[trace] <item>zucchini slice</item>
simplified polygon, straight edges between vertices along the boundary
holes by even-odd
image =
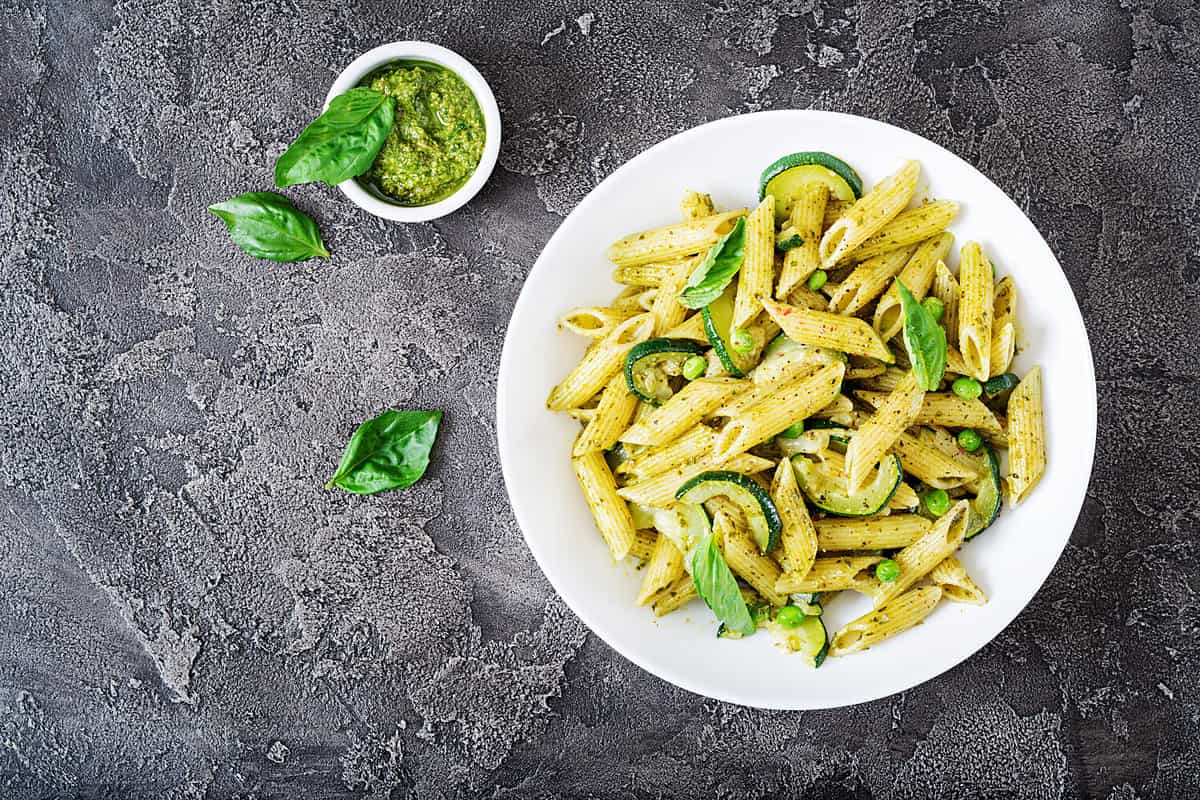
[[[724,495],[738,505],[746,519],[751,534],[762,553],[769,553],[778,546],[783,522],[768,492],[752,479],[740,473],[725,471],[708,471],[700,474],[683,484],[674,496],[683,503],[699,505],[715,496]]]
[[[988,405],[1000,411],[1006,410],[1009,397],[1020,381],[1019,377],[1012,373],[1005,373],[989,379],[982,385]]]
[[[789,652],[797,653],[806,659],[811,667],[818,668],[824,662],[829,648],[828,635],[823,623],[821,616],[817,615],[806,616],[798,627],[786,630],[783,637],[784,644]]]
[[[654,338],[637,344],[628,353],[624,369],[626,383],[630,391],[642,400],[656,406],[668,400],[674,393],[669,381],[670,377],[682,375],[683,363],[690,357],[703,354],[705,349],[701,344],[688,339]]]
[[[964,539],[971,539],[990,526],[998,516],[1001,508],[1001,486],[999,464],[993,451],[988,445],[982,444],[980,453],[973,456],[979,463],[983,473],[976,496],[970,501],[967,528]]]
[[[750,367],[742,357],[731,348],[730,341],[730,331],[732,324],[736,283],[729,286],[721,296],[701,310],[705,334],[725,369],[734,377],[743,377]]]
[[[852,493],[847,490],[845,476],[832,474],[820,468],[818,464],[800,455],[791,458],[800,488],[806,497],[819,509],[838,516],[857,517],[874,515],[885,507],[899,486],[903,475],[899,456],[892,454],[882,461],[872,481],[860,491]]]
[[[824,152],[813,151],[794,153],[783,157],[770,164],[760,176],[759,199],[763,200],[768,193],[774,195],[776,200],[776,220],[778,225],[790,218],[794,199],[803,185],[812,182],[823,183],[829,187],[831,198],[850,202],[862,197],[863,188],[861,179],[852,167],[836,157]]]

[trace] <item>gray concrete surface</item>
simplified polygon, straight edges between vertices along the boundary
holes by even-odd
[[[880,0],[486,3],[469,0],[393,3],[93,1],[2,6],[0,41],[0,795],[4,798],[706,798],[1164,798],[1200,796],[1200,572],[1197,568],[1200,230],[1200,12],[1190,2]],[[563,607],[536,567],[509,512],[494,452],[494,377],[508,313],[530,264],[563,215],[606,174],[647,146],[687,127],[731,114],[780,106],[860,112],[913,129],[967,158],[1019,200],[1060,257],[1089,325],[1099,378],[1101,433],[1089,496],[1063,559],[1033,603],[991,646],[938,680],[887,700],[825,713],[765,713],[704,700],[662,683],[616,656]],[[498,170],[476,202],[438,224],[399,226],[370,219],[329,188],[297,187],[288,193],[319,220],[334,254],[330,263],[266,264],[240,254],[204,206],[244,190],[269,188],[272,162],[319,104],[336,71],[369,46],[406,37],[445,42],[475,61],[496,89],[508,131]],[[429,476],[410,491],[359,499],[320,488],[355,423],[388,405],[447,408],[448,417]]]

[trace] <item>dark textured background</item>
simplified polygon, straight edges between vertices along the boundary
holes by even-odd
[[[1200,11],[1185,2],[747,2],[429,2],[400,4],[103,0],[1,9],[0,79],[0,793],[5,798],[661,797],[1156,798],[1200,796],[1200,571],[1196,568],[1200,253]],[[507,316],[529,266],[561,218],[605,175],[650,144],[705,120],[781,106],[852,111],[910,128],[964,156],[1019,200],[1062,260],[1090,328],[1099,382],[1101,431],[1089,497],[1062,561],[1029,608],[990,646],[941,678],[891,699],[834,711],[770,714],[705,700],[669,686],[617,657],[562,606],[536,567],[507,508],[494,446],[494,377]],[[507,129],[499,167],[480,197],[438,223],[406,226],[373,220],[327,187],[296,187],[288,193],[318,218],[333,260],[281,266],[243,256],[204,206],[241,191],[269,188],[273,160],[319,106],[335,74],[365,48],[411,37],[457,48],[493,82]],[[449,414],[430,476],[412,490],[362,499],[320,488],[354,425],[387,405],[445,407]]]

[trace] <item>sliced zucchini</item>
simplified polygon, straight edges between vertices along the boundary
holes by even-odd
[[[989,405],[997,410],[1005,411],[1010,394],[1020,382],[1020,378],[1012,373],[1005,373],[989,379],[983,385],[984,394]]]
[[[603,453],[607,464],[610,470],[615,470],[617,466],[628,460],[631,456],[624,443],[618,442],[611,448]]]
[[[818,668],[824,661],[829,650],[828,636],[821,616],[817,615],[806,616],[798,627],[786,630],[783,636],[784,646],[791,652],[799,654],[806,659],[811,667]]]
[[[901,483],[902,471],[899,456],[892,454],[882,461],[872,481],[858,492],[848,492],[844,475],[834,475],[823,469],[816,463],[800,455],[791,458],[798,484],[805,495],[816,507],[831,514],[850,517],[869,516],[877,513],[885,507]]]
[[[776,437],[775,442],[781,452],[788,457],[799,454],[819,456],[829,450],[834,449],[830,442],[845,445],[849,442],[850,433],[849,429],[834,426],[805,431],[797,437],[788,438]],[[814,420],[810,419],[806,424]]]
[[[969,502],[969,512],[965,539],[971,539],[990,526],[1000,514],[1002,496],[999,465],[994,452],[987,444],[982,444],[980,452],[974,455],[983,473],[976,496]]]
[[[730,331],[732,324],[736,284],[732,284],[721,296],[701,310],[704,326],[705,334],[725,369],[734,377],[743,377],[750,367],[744,358],[734,351],[730,343]]]
[[[628,503],[635,529],[653,528],[669,538],[680,552],[686,555],[699,539],[711,530],[711,525],[707,515],[702,506],[678,502],[669,508],[654,508],[635,503]],[[685,567],[689,567],[690,561],[685,558]]]
[[[740,473],[725,471],[709,471],[700,474],[685,483],[676,493],[676,499],[688,504],[700,504],[715,496],[724,495],[738,505],[746,519],[751,534],[762,553],[769,553],[777,547],[780,539],[782,524],[778,511],[768,492],[752,479]]]
[[[760,176],[759,199],[763,200],[768,193],[774,195],[776,202],[776,220],[779,225],[790,217],[794,200],[803,184],[814,182],[823,183],[829,187],[831,198],[848,202],[853,201],[862,196],[863,189],[861,178],[849,165],[828,153],[815,151],[794,153],[783,157],[770,164]]]
[[[803,244],[803,240],[792,226],[787,226],[777,233],[775,243],[775,248],[777,252],[784,252],[799,247]]]
[[[640,399],[657,406],[670,398],[674,392],[668,380],[672,377],[682,375],[683,363],[690,357],[703,354],[705,349],[701,344],[688,339],[654,338],[637,344],[628,352],[624,373],[628,389]]]

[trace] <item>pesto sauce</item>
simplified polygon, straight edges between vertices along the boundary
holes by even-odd
[[[405,205],[416,206],[427,205],[448,197],[469,179],[480,161],[486,137],[486,129],[476,96],[458,75],[436,64],[420,61],[398,61],[384,66],[367,76],[360,84],[395,98],[395,117],[393,127],[372,166],[360,179],[388,198]]]

